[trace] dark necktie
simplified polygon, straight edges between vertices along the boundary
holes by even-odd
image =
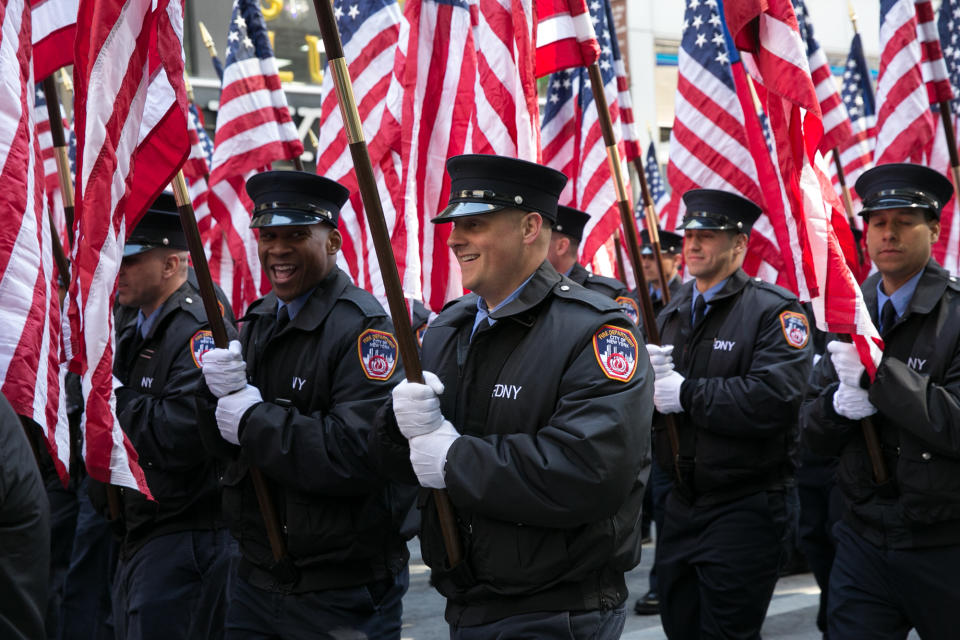
[[[274,333],[278,333],[284,329],[290,321],[288,306],[284,305],[278,312],[277,317],[277,321],[276,328]]]
[[[704,317],[707,304],[703,295],[699,295],[694,304],[692,327],[697,327]]]
[[[895,323],[897,318],[897,314],[891,299],[888,299],[884,304],[881,311],[880,320],[880,329],[881,333],[884,333],[890,329]]]

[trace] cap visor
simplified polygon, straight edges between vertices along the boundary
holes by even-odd
[[[478,202],[459,202],[450,205],[443,210],[435,218],[431,219],[431,223],[442,223],[451,221],[456,218],[478,215],[497,211],[507,207],[506,205]]]
[[[335,227],[335,223],[331,220],[323,217],[306,214],[301,212],[285,211],[278,211],[274,210],[255,216],[251,221],[250,228],[256,228],[286,226],[311,225],[325,222]]]
[[[133,243],[129,243],[124,245],[123,257],[127,257],[137,255],[151,250],[156,247],[149,245]]]
[[[905,199],[892,197],[886,197],[877,200],[862,208],[857,214],[863,216],[870,213],[895,209],[921,209],[932,212],[935,216],[939,217],[941,212],[928,205]]]

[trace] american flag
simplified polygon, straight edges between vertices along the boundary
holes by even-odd
[[[812,300],[819,327],[825,331],[852,334],[860,356],[871,377],[875,374],[883,344],[866,308],[856,278],[851,270],[833,222],[843,219],[842,207],[827,178],[823,159],[817,150],[824,129],[813,79],[807,66],[796,20],[789,0],[754,0],[725,10],[730,27],[755,79],[766,87],[766,106],[775,140],[775,150],[780,178],[786,186],[791,208],[790,216],[797,225],[796,232],[803,237],[794,256],[797,276],[809,278],[801,286]]]
[[[955,97],[944,58],[933,8],[931,0],[915,0],[918,37],[922,51],[921,72],[927,88],[928,98],[931,105],[936,105],[942,101],[951,101]]]
[[[60,314],[57,284],[51,250],[51,231],[44,203],[44,174],[34,122],[34,86],[31,59],[31,30],[30,5],[24,0],[9,0],[0,19],[0,74],[5,81],[0,89],[0,116],[9,124],[0,135],[0,179],[4,185],[0,211],[4,224],[0,226],[0,324],[4,329],[0,338],[0,390],[18,414],[30,420],[43,430],[52,457],[61,477],[65,477],[69,454],[69,439],[65,429],[56,429],[66,423],[60,360]]]
[[[73,64],[74,42],[76,35],[76,25],[79,0],[31,0],[32,17],[33,64],[35,77],[38,81],[44,79],[59,68]]]
[[[475,92],[476,100],[476,120],[471,131],[471,151],[475,153],[503,155],[536,162],[540,160],[540,142],[539,109],[535,70],[536,57],[534,0],[471,0],[474,6],[471,10],[475,16],[474,39],[477,55]]]
[[[475,122],[475,103],[477,56],[472,27],[476,6],[465,0],[407,0],[404,9],[404,16],[409,25],[409,37],[404,49],[406,58],[401,72],[402,98],[402,175],[406,212],[418,212],[420,257],[423,298],[428,308],[439,309],[448,300],[462,295],[459,267],[446,243],[450,232],[449,225],[435,225],[428,222],[447,202],[450,187],[444,166],[447,158],[470,151],[470,131]]]
[[[609,164],[587,68],[579,67],[554,73],[549,77],[542,128],[543,163],[564,173],[569,179],[560,197],[560,203],[584,211],[590,215],[580,248],[580,260],[587,265],[620,225],[616,188]],[[607,19],[606,0],[593,0],[590,5],[590,16],[595,26],[601,53],[598,62],[615,135],[618,139],[623,175],[627,175],[621,132],[617,79],[614,65],[611,29]]]
[[[876,164],[896,162],[919,162],[928,150],[934,134],[934,125],[927,89],[921,67],[923,53],[918,37],[918,25],[914,0],[881,0],[880,27],[881,58],[877,90],[877,102],[879,109],[877,119],[877,140],[873,158]]]
[[[719,6],[715,3],[689,0],[686,7],[678,64],[679,76],[674,125],[671,133],[667,177],[672,189],[670,200],[661,212],[661,228],[674,231],[686,212],[681,199],[683,193],[694,188],[716,188],[736,193],[760,205],[769,213],[770,209],[760,185],[756,157],[770,170],[771,161],[762,131],[749,95],[742,101],[738,91],[747,92],[745,76],[738,53],[729,40]],[[784,264],[777,247],[778,242],[768,217],[762,216],[753,227],[745,268],[749,273],[775,282]],[[783,210],[776,178],[765,181],[774,191],[773,206]]]
[[[191,102],[188,106],[188,136],[190,147],[189,155],[183,166],[183,170],[201,237],[206,242],[212,226],[212,217],[209,210],[208,195],[209,168],[213,153],[213,144],[206,132],[203,123],[202,117],[195,104]]]
[[[819,147],[824,154],[848,140],[853,133],[849,116],[835,82],[827,58],[815,36],[810,16],[803,0],[792,0],[800,35],[804,41],[811,75],[813,80],[823,119],[824,132]]]
[[[420,286],[419,257],[416,241],[416,218],[409,225],[403,216],[400,155],[400,86],[394,72],[402,20],[396,0],[335,0],[334,13],[353,85],[355,97],[376,178],[382,206],[404,291],[418,297]],[[337,260],[358,286],[365,288],[384,302],[385,294],[371,234],[366,221],[334,84],[334,74],[328,71],[324,76],[322,91],[323,98],[319,129],[317,173],[341,183],[351,191],[351,197],[341,210],[339,226],[344,241]],[[412,225],[413,239],[408,235]]]
[[[644,166],[644,170],[650,193],[656,211],[659,215],[669,200],[669,195],[666,190],[662,177],[654,141],[651,139],[648,149]],[[643,219],[642,212],[638,216]]]
[[[954,98],[950,102],[951,118],[956,132],[958,123],[957,114],[960,107],[960,2],[956,0],[944,0],[940,7],[938,22],[939,35],[943,50],[945,63]],[[941,217],[941,227],[939,239],[932,249],[934,258],[955,275],[960,274],[960,210],[956,196],[944,207]],[[934,148],[928,165],[942,171],[949,176],[949,156],[943,129],[942,120],[938,117]]]
[[[151,0],[81,0],[77,23],[91,26],[78,31],[74,69],[77,143],[76,242],[70,295],[70,368],[81,375],[85,404],[83,422],[86,466],[92,478],[149,493],[133,447],[117,422],[112,384],[113,337],[112,314],[114,291],[127,229],[132,229],[145,209],[132,206],[135,188],[135,167],[152,180],[161,175],[172,175],[179,166],[142,166],[136,163],[147,157],[159,161],[177,157],[181,163],[188,153],[185,114],[181,110],[182,150],[170,149],[162,130],[155,135],[144,131],[143,122],[155,122],[159,128],[172,121],[169,104],[185,111],[186,98],[183,84],[182,29],[182,4],[176,0],[160,1],[153,8]],[[151,94],[161,70],[174,96],[162,92],[155,102]],[[160,107],[162,112],[149,112],[148,104]],[[161,143],[163,148],[154,152],[148,147]]]
[[[598,60],[600,53],[592,20],[595,16],[587,11],[585,0],[536,0],[537,16],[536,73],[538,78],[570,67],[587,66]]]
[[[256,238],[249,226],[253,204],[245,192],[245,182],[252,175],[268,167],[272,161],[299,157],[303,150],[280,83],[264,20],[257,0],[234,0],[215,133],[215,146],[209,181],[209,204],[211,213],[227,238],[234,264],[234,277],[232,283],[221,279],[220,284],[230,298],[235,315],[241,317],[247,306],[270,289],[258,259]]]
[[[852,186],[862,173],[873,166],[873,154],[876,143],[876,104],[871,79],[871,74],[864,55],[860,34],[856,33],[852,40],[843,75],[841,94],[851,120],[853,135],[838,147],[846,181],[849,186],[855,209],[860,209],[860,200]],[[836,190],[839,195],[841,191],[834,161],[830,162],[830,176]]]
[[[612,51],[613,63],[616,74],[618,93],[618,101],[620,110],[625,160],[631,162],[638,158],[642,158],[642,146],[638,134],[632,107],[632,99],[630,93],[629,79],[619,45],[610,2],[608,0],[605,4],[607,24],[609,28],[611,37],[609,46]],[[657,203],[657,198],[652,196],[653,202]]]

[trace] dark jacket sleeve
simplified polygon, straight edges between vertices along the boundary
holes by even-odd
[[[396,422],[392,406],[392,396],[388,396],[386,400],[377,412],[373,429],[370,436],[369,447],[372,463],[384,477],[397,482],[418,485],[418,480],[412,468],[409,458],[409,447],[407,439],[402,435]]]
[[[180,351],[171,365],[165,385],[160,396],[140,392],[124,385],[116,390],[118,420],[141,458],[141,463],[151,463],[155,466],[167,470],[191,469],[206,458],[199,433],[194,394],[202,377],[202,371],[195,363],[188,344],[178,346]]]
[[[376,413],[394,386],[404,375],[399,362],[390,380],[378,381],[367,378],[355,353],[358,337],[363,330],[370,328],[392,332],[392,325],[384,318],[366,318],[364,325],[342,333],[341,344],[334,357],[335,367],[331,373],[330,408],[326,413],[318,412],[306,415],[296,409],[269,402],[257,404],[247,412],[241,424],[241,444],[246,458],[270,477],[288,486],[309,492],[321,492],[333,495],[362,495],[383,483],[372,464],[368,452],[368,442]]]
[[[555,410],[548,423],[534,433],[508,433],[521,430],[506,426],[497,430],[508,434],[479,437],[463,436],[455,441],[447,454],[446,484],[452,500],[458,506],[497,519],[552,528],[570,528],[611,516],[620,507],[639,476],[648,453],[652,412],[653,377],[646,351],[640,339],[635,373],[627,383],[611,379],[602,372],[589,338],[562,377]],[[625,317],[609,322],[629,330],[636,336],[636,329]],[[501,500],[491,500],[489,496],[500,496]]]
[[[686,413],[699,427],[725,436],[772,437],[780,435],[796,414],[802,400],[812,360],[809,344],[799,349],[789,345],[783,334],[778,316],[784,310],[803,312],[797,303],[785,307],[767,310],[761,318],[753,349],[749,371],[743,376],[702,378],[687,378],[681,388],[681,403]]]
[[[885,358],[878,369],[876,378],[869,391],[870,400],[884,416],[895,422],[898,427],[909,432],[941,453],[960,457],[960,353],[954,355],[942,384],[932,383],[929,376],[916,372],[901,360],[891,357]]]
[[[814,453],[824,456],[837,456],[855,433],[859,422],[838,415],[833,407],[833,397],[839,385],[838,379],[828,353],[818,361],[812,372],[804,401],[799,412],[799,426],[804,444]]]

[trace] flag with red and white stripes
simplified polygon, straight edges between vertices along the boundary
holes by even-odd
[[[896,162],[919,162],[928,150],[934,134],[934,124],[927,87],[921,65],[924,59],[923,49],[918,38],[918,22],[914,0],[880,0],[880,33],[881,55],[877,91],[877,140],[873,158],[876,164]]]
[[[541,77],[570,67],[587,66],[598,60],[600,55],[600,49],[590,13],[584,0],[536,0],[537,21],[536,40],[536,76]]]
[[[960,107],[960,0],[944,0],[940,7],[938,21],[938,29],[948,75],[954,97],[950,102],[951,117],[955,132],[959,124],[957,114]],[[932,250],[933,257],[954,275],[960,274],[960,201],[954,196],[943,208],[940,220],[940,235]],[[937,116],[937,128],[928,166],[939,170],[952,179],[948,149],[941,118]]]
[[[259,262],[256,237],[249,227],[253,205],[245,190],[246,180],[276,160],[298,158],[303,151],[278,75],[278,69],[258,0],[234,0],[214,139],[215,145],[209,185],[209,204],[211,213],[226,235],[234,263],[234,282],[220,281],[220,285],[230,298],[235,315],[241,317],[248,305],[270,289]]]
[[[208,199],[209,164],[212,159],[214,145],[204,129],[202,116],[194,103],[188,104],[188,137],[190,148],[188,157],[183,166],[183,171],[198,227],[208,260],[210,259],[210,238],[213,221],[209,208]],[[215,281],[219,281],[218,276],[213,276]]]
[[[70,368],[81,376],[85,407],[83,422],[86,466],[91,477],[104,482],[129,487],[150,495],[137,455],[116,419],[112,369],[114,336],[112,318],[114,291],[127,231],[133,228],[149,204],[143,193],[133,194],[138,170],[150,186],[162,176],[172,176],[188,155],[183,77],[183,4],[176,0],[129,0],[80,0],[78,22],[90,28],[78,30],[74,71],[77,144],[76,226],[77,234],[70,294]],[[182,132],[170,139],[158,140],[167,134],[164,124],[178,121],[183,124]],[[172,162],[178,164],[144,166],[148,162]],[[174,141],[183,145],[181,149],[174,148]]]
[[[921,72],[926,85],[929,103],[934,106],[943,101],[952,101],[954,96],[947,68],[945,63],[934,12],[931,0],[915,0],[915,8],[917,20],[917,34],[922,52]]]
[[[430,309],[439,309],[448,300],[463,295],[459,267],[448,246],[449,225],[435,225],[429,222],[448,202],[449,184],[444,162],[452,156],[470,152],[471,128],[475,122],[477,51],[472,28],[478,6],[467,0],[406,0],[403,14],[409,26],[409,36],[405,48],[405,61],[400,77],[403,90],[401,112],[402,131],[401,140],[402,178],[405,212],[417,212],[423,300]]]
[[[535,70],[536,55],[534,0],[471,0],[474,6],[474,40],[477,52],[475,122],[471,129],[471,149],[473,153],[502,155],[536,162],[540,161],[540,140],[539,109]]]
[[[825,331],[851,334],[868,373],[873,376],[879,361],[882,342],[865,306],[857,281],[849,266],[836,221],[845,219],[840,203],[828,180],[822,155],[817,151],[823,132],[822,115],[794,13],[788,0],[757,0],[726,6],[726,16],[737,45],[744,53],[745,64],[756,81],[766,88],[765,103],[774,139],[777,165],[790,205],[790,216],[800,240],[795,266],[798,276],[807,278],[801,285],[812,302],[819,327]]]
[[[671,134],[666,178],[672,189],[670,200],[660,213],[662,229],[675,230],[685,214],[682,196],[686,191],[696,188],[712,188],[733,192],[759,204],[765,213],[754,224],[744,265],[745,272],[775,283],[786,275],[783,258],[778,247],[780,243],[770,219],[772,215],[782,215],[783,205],[779,182],[775,175],[763,131],[750,96],[742,63],[725,27],[721,10],[717,5],[688,0],[678,60],[679,80],[675,106],[675,119]]]
[[[838,148],[846,182],[849,187],[855,212],[861,207],[860,200],[853,186],[860,174],[873,166],[873,154],[876,143],[876,104],[871,79],[871,74],[864,55],[860,34],[854,35],[846,62],[842,82],[841,94],[851,120],[853,135],[844,142]],[[835,165],[832,158],[828,158],[831,179],[838,194],[842,193]]]
[[[542,128],[543,163],[564,173],[569,179],[560,197],[560,203],[586,212],[591,216],[585,228],[580,248],[580,262],[589,265],[597,252],[620,226],[616,189],[600,127],[599,118],[587,69],[580,67],[557,72],[549,76]],[[614,33],[608,21],[607,0],[594,0],[589,6],[601,52],[598,64],[612,123],[620,152],[623,175],[627,175],[618,96],[619,92],[613,57],[612,38]],[[608,261],[593,266],[597,270],[611,276],[612,271],[605,271]]]
[[[74,44],[79,0],[31,0],[32,20],[33,62],[35,80],[41,81],[59,68],[73,64]]]
[[[0,75],[5,81],[0,89],[0,117],[9,124],[0,131],[0,180],[4,186],[0,194],[0,215],[5,222],[0,227],[0,324],[4,329],[0,338],[0,390],[18,414],[36,423],[43,430],[53,461],[63,479],[69,462],[69,437],[65,430],[66,421],[60,361],[60,314],[56,273],[52,258],[51,231],[44,203],[44,176],[34,120],[35,89],[31,59],[31,24],[30,5],[24,0],[9,0],[0,14]]]
[[[606,18],[611,37],[609,46],[611,50],[616,77],[618,93],[618,103],[620,111],[625,159],[628,163],[643,157],[643,151],[633,113],[629,80],[616,33],[615,24],[610,3],[606,1]]]
[[[380,199],[403,289],[409,295],[419,298],[420,286],[419,253],[416,242],[417,220],[404,218],[400,158],[400,114],[401,90],[395,68],[402,68],[405,57],[396,50],[404,25],[397,0],[361,0],[357,2],[334,0],[334,12],[353,86],[355,98],[378,188]],[[338,226],[344,240],[337,261],[358,286],[367,289],[384,303],[385,293],[372,238],[365,215],[334,84],[334,74],[328,70],[324,77],[321,93],[323,97],[316,168],[318,174],[341,183],[352,192],[348,201],[341,209]]]
[[[839,92],[826,56],[815,37],[811,18],[803,0],[792,0],[800,34],[805,44],[806,53],[822,116],[824,133],[819,145],[821,152],[825,154],[848,140],[853,134],[849,115]]]

